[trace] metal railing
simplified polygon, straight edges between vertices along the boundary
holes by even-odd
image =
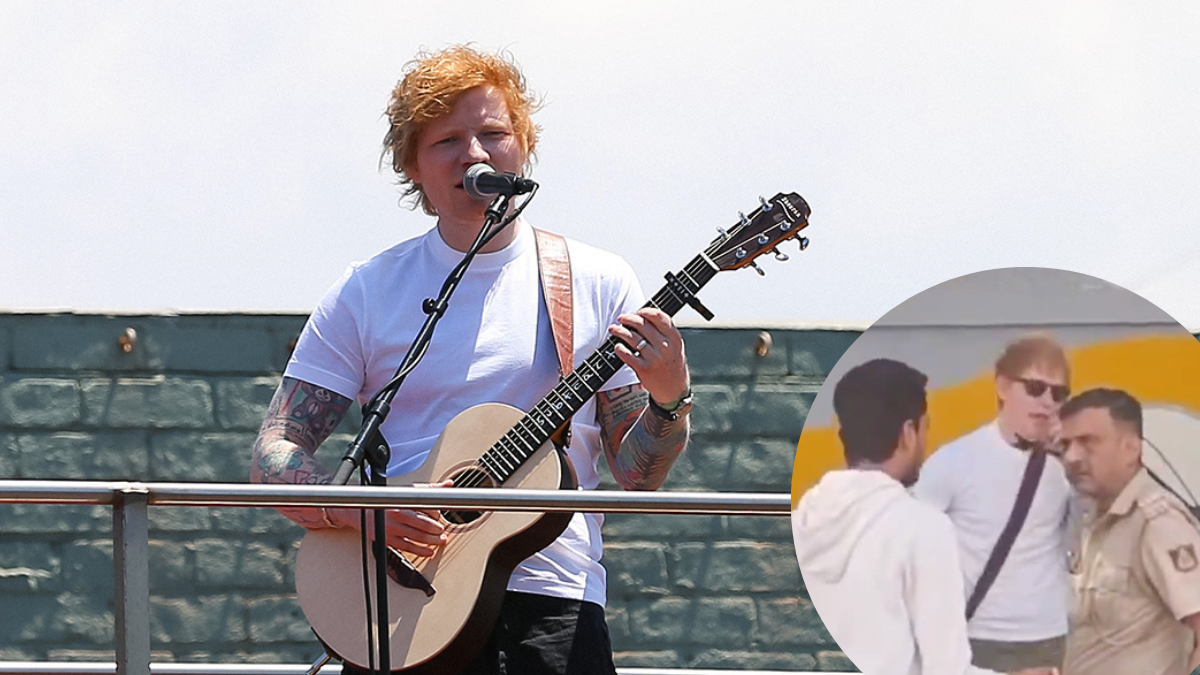
[[[787,516],[790,512],[789,494],[742,493],[586,491],[462,488],[456,489],[391,487],[259,485],[247,484],[0,480],[0,503],[38,503],[112,506],[113,510],[115,662],[0,662],[0,675],[200,675],[303,675],[312,666],[283,664],[226,664],[150,663],[148,516],[149,506],[198,506],[275,507],[292,505],[362,507],[474,508],[478,510],[530,511],[576,511],[624,513]],[[619,668],[621,675],[707,675],[737,673],[744,675],[782,675],[782,671],[687,670],[643,668]],[[340,666],[324,666],[321,675],[340,672]]]
[[[311,666],[283,664],[214,664],[192,663],[157,663],[150,665],[154,675],[307,675]],[[0,675],[116,675],[115,664],[99,662],[0,662]],[[617,668],[618,675],[830,675],[824,674],[787,671],[696,669],[638,668]],[[341,664],[329,664],[320,669],[316,675],[341,675]]]

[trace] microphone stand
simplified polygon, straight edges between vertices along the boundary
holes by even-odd
[[[369,468],[369,484],[386,487],[386,471],[390,458],[390,449],[380,430],[390,410],[390,406],[407,376],[417,365],[427,352],[436,325],[447,309],[449,300],[477,253],[519,215],[533,195],[524,201],[512,215],[502,221],[512,196],[503,194],[496,197],[486,211],[484,223],[472,245],[444,282],[437,298],[425,300],[422,306],[427,318],[394,376],[363,408],[363,422],[355,439],[350,443],[332,480],[331,485],[346,485],[355,469],[362,469],[365,484],[367,472],[363,467],[364,458]],[[390,648],[387,594],[387,560],[385,507],[373,508],[374,534],[373,553],[375,559],[377,635],[380,673],[390,674]],[[412,566],[403,555],[399,553],[403,565]]]

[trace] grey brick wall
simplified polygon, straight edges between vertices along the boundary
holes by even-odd
[[[246,481],[253,439],[304,316],[288,315],[107,316],[60,314],[0,314],[0,477],[30,479],[127,479],[149,481]],[[627,666],[708,667],[852,670],[803,594],[786,518],[612,515],[604,524],[610,584],[608,613],[618,664]],[[295,600],[291,571],[302,530],[267,508],[151,508],[151,634],[155,660],[303,662],[320,653]],[[694,443],[677,464],[663,489],[787,492],[797,437],[822,380],[858,332],[771,330],[773,348],[764,358],[754,354],[758,329],[688,329],[685,333],[696,393]],[[0,660],[113,659],[111,511],[104,507],[0,504],[0,645]],[[137,330],[137,346],[130,354],[119,351],[116,341],[128,326]],[[350,418],[332,442],[342,446],[359,422]]]

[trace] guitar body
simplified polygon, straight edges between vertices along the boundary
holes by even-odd
[[[433,557],[405,556],[433,587],[433,594],[388,580],[391,670],[412,673],[453,673],[468,665],[488,638],[495,623],[511,572],[520,562],[549,545],[565,530],[573,514],[566,512],[543,513],[510,511],[471,512],[461,509],[441,512],[449,540]],[[301,608],[330,654],[366,670],[369,662],[368,634],[377,630],[367,622],[362,581],[361,539],[358,530],[346,528],[310,530],[302,541],[296,565],[296,582]],[[524,416],[523,411],[501,404],[490,403],[472,407],[453,418],[436,442],[422,466],[408,474],[388,478],[389,485],[408,486],[417,483],[437,483],[448,478],[473,483],[481,476],[476,469],[480,456]],[[571,489],[576,485],[568,459],[550,443],[544,443],[500,488]],[[374,560],[370,560],[370,596],[374,607]]]

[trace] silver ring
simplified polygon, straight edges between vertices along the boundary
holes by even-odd
[[[640,352],[648,343],[647,339],[642,339],[635,347],[635,351]]]

